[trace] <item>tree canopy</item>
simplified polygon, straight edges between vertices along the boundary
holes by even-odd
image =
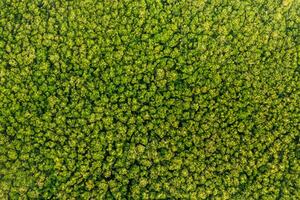
[[[71,1],[49,0],[1,0],[0,5],[0,199],[263,199],[300,199],[300,58],[300,4],[299,0],[188,0],[184,1],[168,0],[77,0]]]

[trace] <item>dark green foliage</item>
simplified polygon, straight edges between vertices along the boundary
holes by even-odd
[[[300,199],[300,106],[300,27],[300,0],[215,0],[211,1],[197,0],[176,1],[172,0],[81,0],[69,1],[47,0],[1,0],[0,5],[0,199],[267,199]]]

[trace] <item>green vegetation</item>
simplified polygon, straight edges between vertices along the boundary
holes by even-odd
[[[0,199],[198,199],[260,199],[264,200],[281,199],[300,199],[300,57],[300,0],[135,0],[77,0],[71,1],[49,0],[1,0],[0,5]]]

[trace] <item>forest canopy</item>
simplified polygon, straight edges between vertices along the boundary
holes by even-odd
[[[77,0],[71,1],[49,0],[1,0],[0,5],[0,199],[209,199],[266,199],[300,199],[300,58],[300,0],[188,0],[184,1],[168,0]]]

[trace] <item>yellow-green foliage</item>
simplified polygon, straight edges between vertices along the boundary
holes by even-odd
[[[73,0],[0,0],[0,199],[198,199],[238,199],[245,200],[300,199],[300,148],[299,144],[300,126],[300,0]]]

